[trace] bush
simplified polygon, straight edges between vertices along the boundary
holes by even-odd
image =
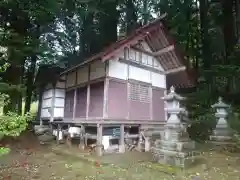
[[[3,114],[3,112],[0,116],[0,140],[5,136],[15,137],[20,135],[21,133],[21,132],[25,131],[27,127],[29,122],[34,118],[33,114],[18,115],[17,113],[9,112],[7,114]],[[3,94],[0,94],[0,106],[4,107],[4,103],[5,105],[7,101],[7,96]],[[11,150],[9,149],[4,147],[0,147],[0,156],[5,154],[9,152]]]
[[[240,116],[239,118],[240,114],[238,113],[236,113],[230,112],[228,122],[229,126],[233,132],[233,139],[236,143],[236,146],[239,150],[240,148]]]
[[[21,132],[22,132],[27,129],[28,124],[32,117],[32,115],[30,114],[23,115],[19,115],[15,113],[11,112],[10,112],[5,115],[1,115],[0,118],[0,133],[4,135],[5,136],[19,136]]]
[[[195,119],[191,119],[191,123],[190,121],[191,126],[189,126],[188,130],[187,128],[190,138],[198,142],[204,142],[207,140],[209,140],[209,136],[212,134],[214,127],[215,129],[216,124],[216,120],[213,114],[209,113],[206,114],[201,116],[196,117]]]

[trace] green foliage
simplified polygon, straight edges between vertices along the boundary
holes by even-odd
[[[233,132],[233,137],[234,139],[232,140],[235,140],[237,148],[240,148],[240,114],[238,113],[234,113],[235,111],[233,113],[233,111],[229,113],[229,115],[228,122],[229,126]]]
[[[5,136],[15,137],[20,135],[21,133],[21,132],[25,131],[27,127],[29,122],[33,119],[34,116],[32,114],[18,115],[17,113],[9,112],[7,114],[3,114],[3,112],[0,116],[0,140]],[[8,96],[4,94],[0,94],[0,107],[2,107],[8,103]],[[11,150],[2,146],[0,149],[0,156],[5,154],[9,152]]]
[[[190,125],[188,129],[188,131],[190,138],[198,142],[204,142],[209,139],[209,137],[212,133],[213,130],[216,125],[216,120],[213,114],[209,113],[201,116],[196,117],[195,119],[191,119]]]
[[[209,136],[216,125],[216,120],[214,116],[214,113],[209,105],[213,104],[213,97],[208,91],[206,88],[200,88],[202,89],[198,89],[195,93],[189,94],[185,105],[190,113],[189,116],[190,121],[190,125],[188,129],[189,135],[192,139],[199,142],[203,142],[209,139]]]
[[[0,123],[1,121],[0,128],[0,132],[6,136],[19,136],[21,132],[22,132],[27,129],[26,128],[28,124],[32,117],[32,115],[30,114],[23,115],[19,115],[15,113],[11,112],[10,112],[5,115],[0,116]]]

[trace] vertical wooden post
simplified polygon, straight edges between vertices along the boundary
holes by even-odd
[[[67,133],[66,142],[66,143],[70,148],[72,144],[72,140],[71,137],[69,133]],[[68,131],[71,126],[71,124],[68,124]]]
[[[142,133],[143,133],[140,125],[139,127],[139,135],[138,146],[138,150],[141,151],[142,151],[142,146],[143,140]]]
[[[168,118],[168,114],[166,110],[165,109],[166,107],[167,109],[167,104],[164,100],[164,105],[165,118],[165,122],[166,122]],[[164,91],[164,96],[168,95],[167,94],[167,90]]]
[[[102,149],[103,151],[102,145],[102,141],[103,129],[102,124],[98,124],[97,127],[97,143],[96,150],[97,156],[102,156],[103,154]]]
[[[56,138],[57,144],[60,144],[59,137],[61,127],[60,124],[57,124],[57,137]]]
[[[41,86],[40,85],[39,92],[38,105],[37,120],[39,120],[41,127],[43,124],[41,116],[42,107],[43,97],[44,88]]]
[[[107,104],[108,98],[108,94],[109,80],[108,78],[105,78],[104,83],[104,92],[103,107],[103,118],[107,118],[108,112],[107,114],[107,109],[108,107],[107,106],[108,102]]]
[[[129,65],[127,65],[127,111],[128,109],[127,115],[127,119],[131,118],[130,117],[130,90],[129,75]]]
[[[150,110],[149,108],[150,112],[150,119],[153,120],[153,109],[152,111],[153,107],[153,101],[152,96],[153,98],[152,92],[152,88],[150,85],[149,90],[149,99],[150,97],[149,101],[150,99],[149,104],[150,102],[150,108],[149,106]]]
[[[124,131],[124,124],[121,124],[120,127],[120,138],[119,147],[119,151],[120,153],[124,153],[125,151],[125,147],[124,134],[125,134]]]
[[[74,96],[73,109],[73,120],[75,120],[76,112],[77,96],[77,88],[75,88],[74,91]]]
[[[55,88],[56,84],[57,83],[53,84],[52,85],[53,89],[52,90],[52,94],[51,109],[50,113],[51,112],[50,122],[53,122],[54,120],[54,114],[55,100],[55,96],[56,92],[55,94],[56,88],[55,90],[56,86]]]
[[[87,94],[86,107],[86,119],[88,119],[89,110],[90,100],[90,84],[88,84],[87,87]]]
[[[85,128],[82,124],[81,126],[81,130],[80,137],[80,141],[79,148],[84,150],[85,148],[85,144],[86,146],[85,141]]]
[[[86,119],[88,119],[89,113],[90,98],[90,77],[91,69],[91,65],[88,65],[88,74],[87,89],[87,93],[86,108]]]

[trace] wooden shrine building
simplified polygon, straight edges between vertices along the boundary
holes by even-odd
[[[177,88],[188,88],[194,86],[195,81],[190,74],[190,71],[179,52],[174,41],[165,25],[164,15],[148,24],[138,29],[129,36],[122,39],[114,43],[99,53],[79,64],[63,71],[60,74],[53,82],[46,84],[43,88],[39,110],[39,117],[41,121],[48,120],[60,125],[79,126],[93,126],[97,127],[96,132],[96,137],[98,144],[102,142],[104,132],[102,129],[106,127],[120,127],[119,131],[120,135],[120,145],[124,145],[124,128],[126,132],[126,127],[133,127],[162,126],[167,118],[164,109],[164,102],[162,98],[166,89],[173,85]]]

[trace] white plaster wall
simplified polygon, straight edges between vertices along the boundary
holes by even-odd
[[[88,81],[88,72],[89,74],[88,70],[88,66],[84,66],[84,67],[78,69],[77,74],[77,84],[79,84],[84,83]]]
[[[152,86],[163,88],[166,88],[166,75],[153,72],[151,72]]]
[[[65,89],[55,89],[55,94],[54,107],[52,107],[52,95],[53,90],[51,89],[52,90],[47,90],[45,93],[44,91],[45,97],[43,97],[42,102],[41,117],[44,118],[50,118],[51,116],[49,112],[48,113],[48,109],[50,109],[54,108],[54,112],[53,117],[56,118],[62,118],[64,117],[64,113],[65,95]],[[49,98],[50,96],[51,98]],[[45,99],[46,98],[48,99]]]
[[[42,108],[51,107],[52,98],[48,98],[50,99],[43,99],[42,104]]]
[[[64,107],[64,102],[65,102],[63,98],[55,98],[55,107]]]
[[[50,98],[51,98],[53,94],[53,90],[51,89],[44,91],[43,94],[43,99]]]
[[[54,118],[62,118],[64,115],[64,108],[62,107],[63,108],[58,107],[56,108],[54,108]]]
[[[124,51],[123,51],[118,54],[111,60],[109,62],[108,76],[116,78],[125,80],[130,79],[136,80],[148,83],[151,83],[153,86],[162,88],[166,88],[166,75],[149,71],[142,68],[140,68],[125,64],[118,61],[119,59],[124,57]],[[142,54],[142,62],[147,66],[155,67],[155,68],[160,70],[160,71],[164,72],[164,70],[161,65],[156,58],[147,54]],[[139,58],[140,56],[138,52],[137,52],[133,49],[129,49],[129,53],[125,54],[128,56],[125,58],[133,60],[134,60],[135,57],[135,62],[139,62]],[[142,42],[142,45],[145,49],[146,50],[151,52],[151,50],[147,44],[148,43]],[[128,73],[129,70],[129,75]]]
[[[90,65],[90,80],[92,80],[106,76],[105,75],[105,63],[101,62],[103,61],[97,60],[99,61],[96,61]]]
[[[60,97],[64,98],[65,96],[65,89],[55,89],[55,97]]]
[[[116,60],[110,60],[109,63],[109,67],[108,76],[120,79],[127,80],[128,78],[128,65],[124,63],[122,63]]]
[[[129,79],[132,79],[144,82],[151,83],[151,72],[147,70],[141,68],[135,67],[130,65],[129,68]]]
[[[71,87],[75,85],[76,75],[76,71],[72,71],[74,72],[71,72],[67,74],[66,85],[67,89],[69,87]]]
[[[50,118],[50,112],[49,114],[48,109],[42,109],[41,112],[41,117],[44,118]]]

